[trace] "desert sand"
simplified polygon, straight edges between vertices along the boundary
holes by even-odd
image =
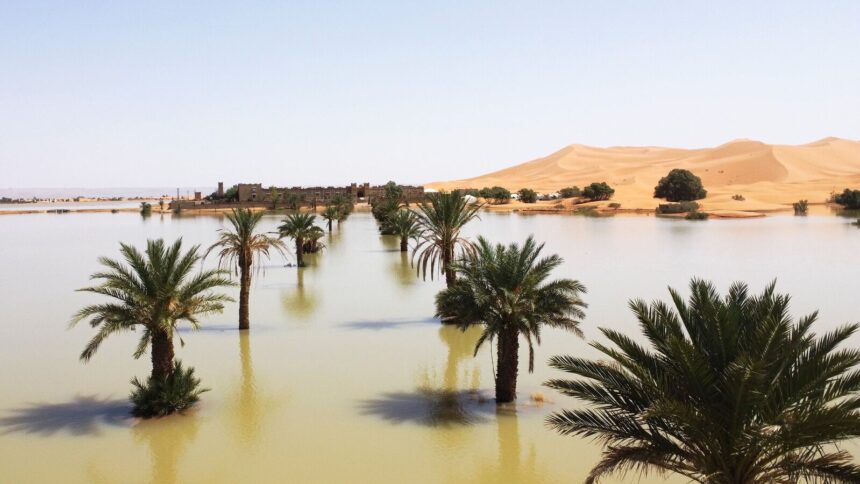
[[[708,193],[707,199],[699,201],[703,209],[716,215],[735,216],[792,209],[791,204],[801,199],[809,200],[810,204],[824,204],[834,190],[840,192],[845,188],[860,188],[860,142],[836,138],[825,139],[802,145],[774,145],[752,140],[735,140],[713,148],[691,149],[656,147],[615,147],[603,148],[573,144],[547,156],[492,173],[468,179],[429,183],[428,187],[433,189],[478,188],[497,185],[513,191],[523,188],[531,188],[543,193],[555,192],[561,188],[575,185],[581,188],[592,182],[606,181],[616,190],[612,202],[620,203],[624,210],[652,210],[663,201],[652,198],[654,188],[660,178],[674,168],[688,169],[701,178]],[[733,200],[732,195],[743,195],[744,201]],[[510,208],[527,208],[514,203]],[[558,202],[544,202],[545,208]],[[597,203],[603,207],[610,202]]]

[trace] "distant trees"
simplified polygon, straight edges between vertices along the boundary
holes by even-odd
[[[225,191],[224,195],[224,199],[229,202],[237,202],[239,197],[238,192],[238,185],[233,185]]]
[[[316,216],[308,213],[290,213],[286,218],[282,220],[283,223],[278,228],[281,237],[287,237],[293,239],[295,243],[297,265],[300,267],[305,267],[304,256],[306,247],[305,241],[313,241],[311,248],[317,245],[317,242],[323,233],[322,229],[315,225]]]
[[[833,197],[833,201],[838,204],[842,205],[844,208],[853,210],[860,209],[860,190],[854,190],[846,188],[841,194],[837,194]]]
[[[564,199],[568,198],[572,198],[581,196],[582,192],[579,187],[575,186],[570,187],[562,188],[559,192],[560,197]]]
[[[321,216],[327,225],[328,232],[331,233],[332,231],[333,221],[337,220],[339,216],[339,211],[337,207],[333,205],[329,205],[322,211]]]
[[[390,235],[387,231],[385,224],[389,217],[400,209],[401,205],[405,205],[407,201],[401,187],[393,181],[390,181],[383,187],[383,197],[371,200],[371,212],[378,224],[382,234]]]
[[[518,196],[520,201],[524,203],[536,203],[538,196],[537,192],[531,189],[523,188],[518,191]]]
[[[672,202],[698,200],[706,197],[707,191],[704,189],[700,178],[689,171],[684,169],[672,169],[667,176],[660,179],[654,191],[654,198],[662,198]]]
[[[287,208],[293,210],[297,210],[300,204],[301,200],[300,196],[293,192],[288,191],[284,194],[283,199],[284,203]]]
[[[687,201],[687,202],[659,204],[656,210],[657,214],[676,214],[693,212],[698,210],[700,206],[697,202],[691,201]]]
[[[860,329],[856,323],[825,331],[814,330],[816,312],[795,321],[789,314],[789,296],[777,294],[772,283],[759,295],[752,295],[745,284],[735,283],[723,297],[711,283],[693,279],[688,301],[672,288],[670,303],[635,300],[628,303],[640,325],[641,336],[606,328],[600,330],[609,343],[591,343],[601,355],[599,359],[555,355],[549,364],[574,378],[548,380],[547,385],[588,405],[552,413],[547,422],[561,434],[600,439],[606,447],[585,483],[595,483],[616,473],[662,471],[683,475],[688,481],[713,484],[815,482],[860,483],[860,468],[839,444],[860,436],[860,372],[860,351],[843,347]]]
[[[610,200],[616,191],[604,182],[595,182],[586,187],[582,191],[582,196],[593,201]]]
[[[511,192],[503,187],[497,186],[489,187],[482,188],[479,192],[480,197],[495,204],[504,204],[509,202],[511,198]]]
[[[808,200],[800,200],[793,204],[794,214],[797,215],[806,215],[808,212]]]
[[[142,202],[141,205],[140,210],[140,214],[145,217],[145,216],[149,216],[151,214],[152,208],[151,204],[147,202]]]

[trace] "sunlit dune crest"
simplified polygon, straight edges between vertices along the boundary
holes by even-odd
[[[595,147],[578,144],[570,145],[547,156],[478,177],[451,181],[429,183],[428,187],[436,189],[475,188],[498,185],[512,190],[531,188],[541,192],[553,192],[568,186],[583,186],[596,181],[605,181],[617,190],[613,200],[628,208],[654,208],[659,201],[652,198],[654,185],[673,168],[688,169],[701,178],[710,195],[701,204],[707,209],[752,210],[775,210],[801,199],[807,199],[812,203],[824,202],[831,192],[860,186],[860,141],[829,137],[802,145],[774,145],[747,139],[734,140],[712,148],[690,149],[658,147]],[[734,194],[744,195],[744,201],[731,199]]]

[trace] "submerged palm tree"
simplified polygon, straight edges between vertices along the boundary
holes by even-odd
[[[529,237],[523,245],[493,245],[480,236],[475,251],[466,255],[464,259],[453,263],[451,267],[461,277],[454,284],[439,293],[436,298],[437,315],[465,330],[474,325],[482,325],[484,330],[475,347],[475,355],[484,342],[495,338],[498,342],[498,368],[495,385],[497,404],[515,400],[518,368],[519,336],[525,337],[529,350],[529,372],[533,372],[534,362],[533,344],[541,342],[541,331],[544,326],[560,328],[581,335],[579,318],[584,317],[585,304],[580,297],[585,291],[585,287],[577,281],[568,279],[546,281],[552,271],[564,261],[557,254],[539,259],[543,246]]]
[[[240,207],[225,215],[233,228],[227,230],[223,229],[219,230],[219,240],[210,246],[206,254],[218,249],[219,261],[219,266],[233,266],[240,276],[239,325],[240,330],[249,329],[250,325],[249,316],[249,297],[253,266],[256,258],[269,257],[270,251],[274,250],[282,254],[287,250],[285,244],[278,238],[262,233],[254,233],[263,216],[263,212],[254,212]]]
[[[386,228],[386,233],[400,237],[400,251],[404,252],[408,251],[408,243],[409,239],[417,238],[421,232],[418,223],[417,217],[411,210],[399,210],[389,216],[385,222]]]
[[[427,200],[419,204],[416,214],[421,233],[420,240],[413,251],[413,260],[416,260],[419,273],[423,272],[425,280],[428,273],[428,264],[431,278],[438,272],[444,272],[447,286],[451,286],[455,279],[455,272],[451,266],[458,247],[465,252],[471,251],[474,247],[468,240],[460,235],[461,229],[470,221],[478,217],[477,213],[481,205],[469,203],[462,193],[458,192],[430,194]]]
[[[297,265],[300,267],[304,267],[304,251],[305,241],[314,238],[321,230],[315,223],[316,216],[308,213],[292,213],[287,216],[279,228],[280,237],[287,237],[295,240]]]
[[[351,214],[354,208],[353,201],[345,196],[341,195],[336,195],[331,199],[331,203],[337,210],[337,215],[335,219],[337,222],[339,227],[341,222],[345,221]]]
[[[860,351],[837,348],[858,330],[858,325],[847,325],[818,337],[810,331],[817,317],[817,312],[794,322],[788,312],[789,296],[775,294],[775,284],[770,284],[760,296],[750,296],[746,284],[735,283],[722,298],[711,283],[693,279],[689,303],[671,288],[672,305],[638,300],[630,303],[649,346],[643,346],[619,331],[601,329],[614,348],[595,342],[591,345],[610,359],[606,362],[566,356],[552,357],[550,365],[581,378],[574,380],[551,380],[546,384],[566,394],[593,404],[596,408],[564,411],[551,416],[547,422],[561,433],[595,437],[608,444],[600,462],[592,470],[587,482],[593,482],[613,472],[657,470],[678,473],[696,482],[724,484],[818,482],[860,483],[860,469],[836,443],[860,436]]]
[[[174,369],[174,347],[173,340],[177,324],[184,321],[197,328],[200,316],[223,311],[224,303],[232,300],[214,289],[233,285],[222,270],[203,270],[195,273],[195,268],[201,258],[198,254],[199,246],[195,246],[183,254],[181,238],[168,247],[160,240],[149,240],[144,255],[131,245],[121,244],[122,262],[103,257],[99,261],[107,270],[92,275],[90,279],[103,281],[99,285],[79,290],[109,297],[115,302],[90,305],[82,309],[73,317],[72,326],[88,318],[90,326],[99,330],[80,355],[81,360],[88,361],[108,336],[127,331],[142,330],[141,338],[134,354],[135,358],[142,356],[151,344],[152,379],[161,381],[171,375]]]
[[[340,211],[338,207],[334,205],[328,205],[321,214],[321,216],[325,221],[327,225],[328,231],[330,234],[332,231],[332,226],[333,222],[339,219],[340,215]]]

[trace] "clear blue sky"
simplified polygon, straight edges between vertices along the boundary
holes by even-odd
[[[743,137],[778,143],[801,143],[827,136],[860,138],[860,1],[505,2],[433,1],[267,2],[169,1],[109,2],[0,0],[0,187],[213,185],[217,180],[293,184],[402,181],[417,182],[473,176],[550,153],[568,144],[708,146]]]

